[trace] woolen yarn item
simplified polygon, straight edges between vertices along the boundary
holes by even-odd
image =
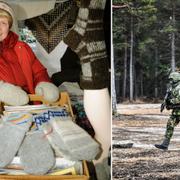
[[[29,98],[27,94],[21,87],[13,85],[13,84],[8,83],[1,81],[0,82],[0,101],[5,103],[9,105],[15,105],[13,106],[19,105],[23,105],[28,104],[29,100]]]
[[[85,89],[99,89],[106,88],[108,85],[109,74],[108,69],[108,62],[105,43],[104,38],[104,32],[103,23],[104,11],[106,0],[81,0],[81,7],[80,5],[78,16],[75,24],[72,28],[63,39],[64,41],[71,49],[77,53],[80,59],[81,67],[82,70],[80,82],[81,87]]]
[[[63,157],[70,160],[72,159],[71,156],[71,155],[68,150],[68,149],[62,140],[59,136],[59,134],[55,131],[50,123],[45,123],[42,127],[44,133],[47,134],[46,136],[51,146],[54,150],[56,157]]]
[[[58,100],[59,96],[59,89],[53,84],[49,82],[41,82],[39,83],[38,83],[35,89],[35,93],[38,95],[40,95],[44,97],[44,99],[50,102],[54,102]]]
[[[30,114],[18,113],[14,113],[7,116],[4,116],[4,121],[0,126],[0,167],[2,168],[11,163],[11,162],[18,151],[19,148],[24,138],[25,134],[29,129],[32,123],[32,115]]]
[[[47,173],[48,171],[54,167],[55,163],[55,159],[53,151],[51,148],[49,143],[44,133],[41,131],[36,130],[36,131],[29,132],[27,133],[23,142],[19,150],[20,161],[21,161],[24,171],[30,174],[38,175],[42,175]]]
[[[58,133],[59,137],[64,144],[71,156],[71,160],[92,160],[96,159],[97,155],[99,155],[100,151],[100,147],[99,143],[94,140],[90,135],[77,125],[71,120],[69,119],[63,119],[58,117],[54,117],[49,123],[52,125],[53,129],[54,130]]]

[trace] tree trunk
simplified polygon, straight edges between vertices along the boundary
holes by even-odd
[[[156,46],[155,48],[155,78],[154,76],[155,80],[154,82],[155,86],[155,98],[159,97],[158,96],[158,86],[157,82],[158,72],[158,50]]]
[[[175,70],[175,33],[174,30],[171,34],[171,67],[173,73]],[[174,29],[175,26],[175,5],[174,1],[172,1],[173,5],[172,3],[172,25]]]
[[[125,38],[125,42],[124,55],[124,69],[123,84],[123,101],[126,97],[126,89],[127,75],[127,38]]]
[[[131,16],[131,33],[130,37],[131,35],[130,46],[130,60],[129,71],[130,85],[130,101],[133,101],[133,92],[134,94],[133,89],[134,86],[133,81],[133,32],[134,34],[133,29],[133,16]]]
[[[112,60],[111,75],[112,89],[112,113],[115,114],[116,114],[117,110],[116,104],[117,106],[116,95],[115,82],[115,78],[114,63],[114,55],[113,51],[114,53],[113,45],[111,46]]]
[[[143,71],[141,69],[140,76],[140,93],[142,98],[144,95],[143,87],[144,89],[143,84]]]

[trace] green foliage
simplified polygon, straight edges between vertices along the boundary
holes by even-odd
[[[140,80],[140,75],[143,74],[144,94],[147,96],[153,96],[154,89],[153,91],[155,81],[156,81],[159,89],[159,96],[163,96],[164,88],[166,88],[166,81],[161,82],[163,77],[167,77],[168,71],[171,67],[171,56],[172,52],[171,48],[172,32],[175,37],[175,58],[177,67],[180,67],[180,18],[179,14],[180,10],[180,0],[134,0],[113,0],[113,4],[122,6],[122,8],[117,9],[113,9],[113,40],[114,48],[118,49],[118,55],[115,51],[116,57],[116,63],[118,67],[116,70],[117,74],[120,70],[121,76],[121,85],[123,78],[123,68],[124,50],[126,45],[128,48],[128,68],[129,68],[130,34],[131,30],[133,30],[134,36],[134,47],[133,52],[134,63],[135,67],[134,72],[136,72],[135,81],[138,83]],[[131,18],[133,18],[133,27],[130,26]],[[129,80],[127,80],[127,85],[129,84]],[[173,20],[173,18],[173,12],[175,16]],[[125,7],[122,5],[126,5]]]

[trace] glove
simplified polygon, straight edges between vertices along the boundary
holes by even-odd
[[[40,95],[44,97],[44,99],[50,102],[54,102],[58,100],[59,98],[59,89],[53,84],[49,82],[41,82],[39,83],[38,83],[35,89],[35,93],[38,95]]]
[[[0,101],[1,101],[9,105],[13,105],[14,106],[19,105],[23,105],[28,104],[29,100],[29,98],[26,92],[22,89],[20,88],[22,87],[16,86],[14,85],[6,82],[0,81]]]

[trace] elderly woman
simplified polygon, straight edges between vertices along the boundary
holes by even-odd
[[[29,99],[27,93],[43,95],[45,99],[52,102],[57,100],[59,97],[59,92],[57,87],[51,83],[45,67],[44,67],[36,57],[29,46],[24,42],[18,40],[18,35],[10,30],[12,26],[13,22],[13,11],[9,5],[3,2],[0,2],[0,100],[8,104],[13,105],[23,105],[28,103]]]

